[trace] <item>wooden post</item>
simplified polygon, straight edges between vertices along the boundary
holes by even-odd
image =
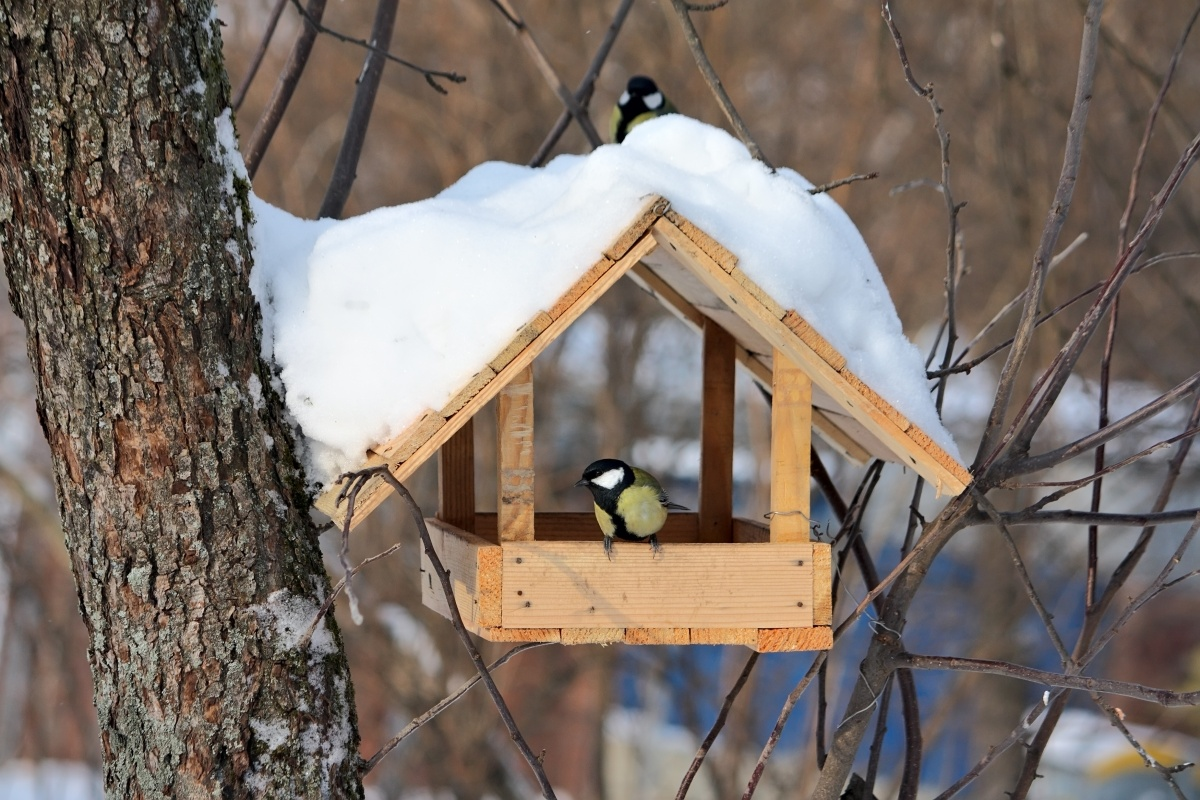
[[[698,542],[732,542],[732,511],[734,427],[734,390],[736,341],[727,331],[711,319],[704,318],[703,379],[701,418],[701,449]]]
[[[810,458],[812,419],[812,386],[810,377],[778,349],[774,349],[773,358],[772,440],[771,449],[771,501],[770,542],[806,542],[810,540]]]
[[[498,541],[530,541],[534,539],[534,485],[533,396],[532,365],[527,365],[499,392],[497,407],[498,500]]]
[[[467,419],[463,426],[438,450],[438,470],[439,492],[438,518],[464,531],[473,533],[475,528],[474,433],[472,419]]]

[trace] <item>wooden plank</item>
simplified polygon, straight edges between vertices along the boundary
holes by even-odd
[[[391,465],[392,474],[402,482],[435,453],[464,422],[476,413],[497,394],[501,386],[506,384],[538,355],[639,260],[658,246],[653,236],[645,235],[601,277],[593,282],[577,297],[576,301],[543,331],[489,382],[469,400],[405,462]],[[390,494],[391,490],[381,479],[375,479],[358,495],[352,526],[356,526]],[[334,485],[321,494],[315,503],[316,507],[341,526],[346,510],[335,503],[341,487]],[[368,461],[366,466],[382,463]]]
[[[438,411],[426,410],[419,419],[408,427],[398,436],[394,438],[380,448],[374,449],[375,453],[385,460],[398,463],[408,460],[424,442],[445,424],[445,419]]]
[[[733,269],[730,274],[742,287],[751,296],[772,316],[778,319],[785,317],[786,309],[749,277],[739,269]]]
[[[543,628],[539,629],[523,628],[483,627],[474,632],[486,639],[493,642],[561,642],[561,630],[556,628]]]
[[[732,512],[735,388],[735,341],[723,328],[711,321],[706,321],[704,329],[702,393],[701,404],[701,444],[699,522],[699,542],[732,542]]]
[[[809,541],[811,529],[810,514],[810,461],[812,418],[812,386],[809,376],[783,352],[778,350],[773,354],[773,398],[771,410],[771,430],[770,539],[772,543]]]
[[[470,382],[456,393],[439,412],[443,417],[448,418],[455,414],[496,377],[496,373],[490,366],[486,366],[473,377]]]
[[[601,546],[603,537],[593,512],[536,512],[534,524],[537,541],[561,541],[594,542],[597,547]],[[697,542],[698,516],[697,512],[670,512],[663,528],[658,534],[661,543],[693,543]],[[474,532],[477,536],[494,543],[498,542],[497,531],[497,514],[489,512],[477,512]]]
[[[844,356],[838,351],[795,310],[790,308],[784,315],[782,319],[785,325],[800,337],[810,348],[836,371],[840,371],[845,368],[847,362]]]
[[[555,302],[546,313],[553,319],[557,319],[568,309],[598,280],[612,267],[614,261],[606,257],[602,257]]]
[[[966,485],[967,470],[951,470],[942,463],[939,457],[927,452],[893,422],[885,412],[851,386],[843,375],[834,369],[795,333],[745,292],[744,288],[667,220],[660,219],[651,230],[662,247],[661,253],[670,253],[683,263],[729,306],[744,308],[744,317],[775,347],[787,353],[791,359],[801,366],[819,386],[890,448],[901,463],[910,464],[921,474],[933,483],[952,493],[962,492]]]
[[[520,353],[527,348],[534,339],[549,327],[553,320],[547,312],[539,311],[535,317],[520,328],[514,337],[489,363],[489,367],[498,373]]]
[[[625,634],[625,630],[621,628],[565,628],[560,631],[560,642],[565,645],[600,644],[607,644],[623,642]]]
[[[757,644],[758,630],[753,628],[692,628],[690,643],[696,645],[738,645],[752,647]]]
[[[497,435],[498,475],[497,482],[498,538],[500,542],[517,541],[532,541],[534,537],[534,509],[533,370],[531,364],[526,366],[500,391],[497,404]]]
[[[668,209],[664,216],[726,271],[732,273],[737,266],[738,260],[734,254],[709,235],[673,209]]]
[[[705,316],[679,292],[644,263],[639,263],[632,268],[628,275],[642,288],[650,293],[663,305],[674,312],[697,330],[703,329]]]
[[[811,544],[666,544],[656,557],[648,547],[635,543],[616,542],[612,561],[593,542],[540,542],[505,543],[502,611],[506,626],[527,627],[651,628],[656,627],[808,627],[813,623],[813,564]]]
[[[808,628],[759,629],[757,641],[751,648],[761,653],[824,650],[830,649],[833,643],[831,627]]]
[[[814,543],[812,556],[814,569],[813,578],[814,607],[813,614],[813,626],[832,626],[832,592],[831,545],[824,543]]]
[[[468,420],[438,451],[438,483],[439,491],[438,518],[464,531],[474,531],[476,504],[474,470],[474,428],[472,420]]]
[[[690,630],[686,628],[628,628],[625,632],[623,643],[633,645],[685,645],[690,643]]]
[[[502,551],[499,546],[489,543],[437,519],[426,519],[431,538],[440,561],[449,574],[457,605],[465,623],[473,628],[501,625]],[[421,576],[422,600],[426,606],[450,619],[449,608],[440,583],[430,561],[422,548],[421,561]]]
[[[654,223],[661,217],[663,212],[669,207],[669,202],[660,196],[652,195],[647,198],[636,218],[604,252],[605,256],[614,261],[621,259],[627,254],[637,241],[641,239]]]

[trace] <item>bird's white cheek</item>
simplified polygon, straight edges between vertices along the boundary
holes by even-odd
[[[663,105],[663,97],[661,93],[657,92],[646,96],[643,101],[647,109],[652,110],[656,110]]]
[[[628,91],[625,91],[620,97],[618,101],[618,105],[624,106],[629,103],[630,97]]]
[[[603,488],[611,490],[619,484],[623,476],[623,471],[619,468],[613,468],[592,479],[592,483]]]

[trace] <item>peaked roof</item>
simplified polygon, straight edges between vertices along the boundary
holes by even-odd
[[[666,198],[652,196],[635,219],[587,272],[549,308],[536,313],[442,409],[429,409],[402,433],[365,453],[363,467],[387,464],[398,480],[405,480],[622,276],[627,275],[693,327],[700,328],[708,317],[726,329],[737,341],[737,359],[761,385],[770,388],[774,349],[778,349],[804,370],[813,380],[813,425],[822,438],[856,463],[878,458],[910,466],[942,493],[959,494],[972,479],[963,465],[847,368],[847,360],[793,309],[786,309],[739,269],[737,256],[673,209]],[[391,491],[383,481],[374,481],[358,493],[353,524],[361,522]],[[336,503],[341,486],[333,486],[317,497],[316,507],[336,520],[344,519],[345,509]]]

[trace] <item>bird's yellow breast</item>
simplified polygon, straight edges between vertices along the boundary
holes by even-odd
[[[627,488],[619,497],[616,508],[617,512],[624,520],[626,529],[630,534],[643,538],[648,537],[658,532],[663,526],[667,517],[667,510],[659,498],[660,491],[657,487],[636,485]]]

